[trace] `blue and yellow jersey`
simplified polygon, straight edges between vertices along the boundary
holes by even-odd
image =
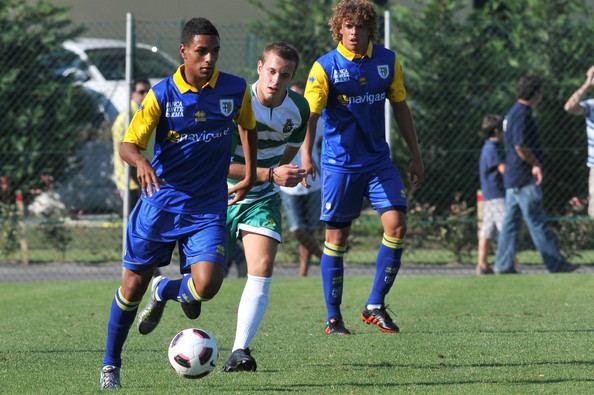
[[[182,76],[183,64],[174,74],[155,85],[149,92],[133,118],[123,142],[132,143],[143,149],[147,146],[153,128],[155,132],[154,158],[151,163],[157,175],[163,182],[160,191],[151,197],[141,197],[147,202],[166,211],[178,213],[199,214],[225,214],[227,206],[227,189],[226,178],[231,155],[232,133],[234,129],[234,121],[246,129],[255,129],[255,118],[251,104],[249,87],[244,79],[215,70],[210,80],[199,89],[188,84]]]
[[[389,147],[385,139],[385,127],[384,107],[385,99],[395,102],[403,102],[406,98],[402,68],[394,52],[379,45],[374,45],[370,42],[365,55],[361,56],[349,51],[340,42],[337,48],[319,58],[313,65],[309,75],[304,95],[308,102],[312,113],[321,114],[325,124],[321,161],[322,166],[345,172],[361,172],[370,170],[379,165],[389,158]]]

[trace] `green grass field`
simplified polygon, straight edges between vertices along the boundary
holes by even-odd
[[[269,310],[262,327],[251,347],[260,367],[256,373],[223,374],[221,366],[230,351],[235,329],[235,313],[243,285],[240,279],[228,279],[215,299],[204,306],[202,316],[196,321],[187,320],[176,303],[170,303],[159,327],[149,335],[141,337],[133,326],[125,349],[122,375],[123,393],[208,394],[258,394],[269,393],[348,394],[439,393],[488,394],[511,393],[590,394],[594,392],[594,276],[586,274],[474,277],[400,277],[388,300],[402,329],[401,334],[384,334],[360,321],[358,316],[371,282],[370,277],[350,277],[346,280],[343,312],[347,325],[354,333],[348,337],[329,337],[322,332],[325,317],[320,279],[277,278],[273,281]],[[112,281],[4,283],[0,286],[0,394],[68,393],[73,394],[98,392],[98,377],[105,339],[109,305],[117,284]],[[178,378],[169,367],[166,354],[169,341],[177,331],[192,326],[204,328],[216,336],[221,353],[217,369],[204,379],[195,381]]]

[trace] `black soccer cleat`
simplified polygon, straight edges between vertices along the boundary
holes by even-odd
[[[238,349],[232,352],[228,359],[224,362],[224,372],[235,372],[242,371],[255,372],[257,368],[257,364],[255,360],[251,355],[251,352],[249,348],[244,349]]]
[[[370,309],[364,308],[361,314],[362,321],[369,325],[376,325],[382,332],[387,333],[397,333],[400,331],[398,326],[394,322],[388,313],[385,306],[378,309]]]
[[[180,303],[182,310],[186,316],[188,318],[193,320],[198,318],[200,316],[201,312],[201,304],[200,300],[195,302],[189,303]]]
[[[158,301],[156,294],[159,282],[166,277],[158,276],[152,280],[150,299],[147,305],[139,315],[138,325],[138,329],[141,334],[145,335],[151,332],[155,329],[159,322],[163,313],[167,301]]]
[[[325,333],[329,335],[349,335],[351,334],[349,330],[345,327],[343,320],[339,318],[333,318],[326,322]]]

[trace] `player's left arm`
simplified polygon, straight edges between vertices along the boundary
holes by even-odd
[[[232,205],[241,200],[243,200],[253,185],[256,179],[257,149],[258,142],[257,139],[256,122],[254,112],[251,103],[251,98],[249,90],[249,85],[246,85],[241,107],[236,119],[240,139],[245,159],[245,167],[243,177],[238,183],[228,190],[229,195],[235,194],[235,196],[228,201],[228,205]]]
[[[395,58],[394,76],[388,91],[388,99],[390,100],[396,122],[400,132],[408,147],[411,159],[411,163],[409,169],[409,174],[412,190],[420,185],[424,178],[424,167],[418,143],[417,134],[412,115],[406,101],[406,92],[403,80],[403,73],[398,58]]]

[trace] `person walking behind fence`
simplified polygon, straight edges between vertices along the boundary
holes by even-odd
[[[126,130],[128,126],[126,123],[127,111],[122,111],[117,117],[112,126],[113,156],[114,171],[113,178],[120,196],[123,200],[125,192],[128,186],[125,183],[125,171],[124,161],[120,158],[119,151],[119,146],[125,135]],[[135,114],[151,87],[150,82],[146,79],[136,79],[133,83],[133,88],[131,98],[131,113]],[[134,207],[140,197],[140,191],[133,167],[131,172],[129,185],[130,193],[130,210]],[[154,134],[149,141],[146,150],[141,151],[149,162],[153,159]]]
[[[481,131],[486,137],[481,153],[479,163],[479,174],[483,200],[483,214],[482,221],[479,233],[478,248],[478,261],[476,269],[477,275],[494,274],[487,260],[490,241],[495,239],[500,231],[504,216],[505,202],[505,190],[503,186],[503,174],[505,166],[500,154],[500,147],[503,136],[502,123],[502,117],[490,114],[483,118],[481,127]]]
[[[535,246],[540,253],[549,272],[572,272],[578,267],[569,263],[562,257],[556,240],[546,223],[541,185],[543,178],[542,164],[544,158],[541,138],[532,111],[541,101],[543,94],[543,81],[539,76],[525,75],[519,79],[516,89],[517,100],[505,116],[504,125],[505,167],[504,177],[505,197],[505,216],[499,236],[494,271],[498,274],[508,274],[519,273],[514,267],[518,234],[521,217],[525,221]]]
[[[156,268],[169,263],[175,245],[179,241],[181,279],[173,280],[160,276],[153,279],[149,303],[140,316],[138,327],[141,334],[147,334],[157,326],[168,300],[178,301],[187,317],[194,320],[200,315],[202,303],[216,295],[223,281],[227,239],[225,220],[227,206],[241,200],[247,193],[255,178],[255,119],[250,99],[249,87],[244,79],[218,71],[216,64],[220,47],[218,30],[206,18],[192,18],[183,27],[179,50],[183,63],[173,75],[163,80],[150,90],[135,115],[120,147],[121,158],[136,168],[142,196],[129,219],[123,265],[123,280],[112,301],[108,324],[106,347],[100,378],[100,389],[119,389],[122,349],[139,305]],[[238,124],[240,137],[245,151],[245,177],[228,191],[226,180],[230,159],[234,122]],[[151,164],[139,152],[147,145],[151,131],[156,128],[155,154]],[[235,197],[228,201],[228,193],[235,193]]]
[[[588,215],[594,220],[594,97],[590,98],[586,100],[582,100],[582,96],[590,89],[594,86],[594,65],[587,70],[586,79],[580,88],[575,91],[567,101],[564,106],[565,111],[573,115],[584,116],[586,121],[586,126],[588,150],[587,165],[590,168],[589,173],[589,184]]]
[[[351,332],[345,327],[341,311],[345,254],[352,221],[360,215],[363,200],[366,196],[379,215],[384,231],[377,256],[375,277],[370,295],[359,316],[365,323],[376,325],[382,332],[395,333],[400,331],[385,307],[385,298],[392,287],[401,264],[406,226],[407,194],[399,173],[390,159],[390,149],[385,137],[384,105],[386,99],[390,100],[400,132],[406,143],[411,157],[409,172],[412,188],[422,183],[424,170],[412,116],[407,103],[402,69],[395,52],[373,43],[377,30],[377,17],[373,2],[366,0],[342,0],[335,7],[329,23],[332,36],[338,43],[337,48],[320,57],[311,68],[305,91],[311,112],[302,157],[302,165],[313,178],[316,174],[311,155],[318,120],[321,115],[325,125],[321,163],[322,187],[322,202],[321,219],[326,225],[324,249],[320,265],[327,312],[326,333],[330,335],[347,335]]]
[[[274,262],[278,246],[281,241],[281,199],[276,185],[295,186],[301,181],[306,171],[290,163],[301,146],[305,135],[309,112],[307,103],[303,97],[288,89],[299,63],[299,57],[295,48],[285,42],[276,42],[266,46],[257,65],[258,79],[251,87],[251,99],[257,122],[258,141],[257,164],[257,182],[242,202],[229,208],[227,212],[227,226],[230,244],[234,245],[238,237],[242,238],[247,266],[247,280],[238,306],[236,334],[231,354],[224,363],[224,372],[255,371],[258,365],[248,346],[256,334],[267,308]],[[245,175],[244,154],[239,145],[233,154],[228,181],[232,186]]]
[[[309,182],[309,188],[307,188],[301,183],[294,187],[285,187],[281,186],[281,197],[289,230],[298,242],[299,264],[299,276],[303,277],[307,276],[309,268],[311,256],[321,257],[322,251],[320,244],[316,238],[316,232],[320,227],[321,224],[319,219],[321,194],[320,192],[321,186],[318,178]],[[323,131],[323,127],[321,119],[316,129],[316,133],[312,154],[312,158],[317,171],[319,164],[319,148]],[[303,96],[304,88],[302,84],[296,83],[291,86],[292,90]],[[299,152],[291,163],[301,168],[301,157]]]

